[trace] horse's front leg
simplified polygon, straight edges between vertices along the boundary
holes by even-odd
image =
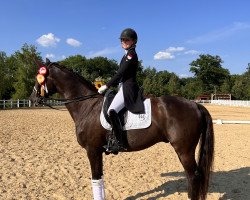
[[[104,200],[105,198],[104,186],[103,175],[103,162],[102,151],[101,149],[90,147],[92,148],[87,148],[87,153],[91,168],[92,178],[92,187],[94,200]]]

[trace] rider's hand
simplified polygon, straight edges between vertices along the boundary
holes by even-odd
[[[108,89],[106,85],[101,86],[98,90],[98,93],[101,94],[103,93]]]

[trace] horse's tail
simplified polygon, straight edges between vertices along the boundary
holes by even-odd
[[[202,117],[202,134],[201,138],[200,145],[198,160],[198,171],[200,179],[199,194],[202,200],[205,200],[207,195],[209,183],[210,175],[211,172],[213,167],[214,155],[214,134],[212,118],[208,111],[203,105],[199,104],[198,103],[198,107],[201,113]]]

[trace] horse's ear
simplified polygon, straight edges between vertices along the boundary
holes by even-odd
[[[51,63],[49,59],[47,57],[46,59],[46,63],[45,63],[47,67],[50,63]]]

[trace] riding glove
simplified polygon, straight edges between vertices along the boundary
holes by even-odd
[[[106,85],[101,86],[98,90],[98,93],[101,94],[105,92],[108,88]]]

